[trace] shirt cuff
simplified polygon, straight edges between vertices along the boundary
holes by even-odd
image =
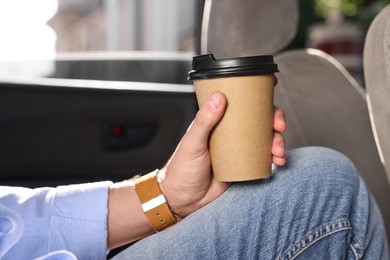
[[[106,259],[107,247],[107,227],[108,205],[108,191],[112,182],[107,181],[105,182],[91,183],[74,185],[60,186],[54,189],[51,197],[52,205],[51,223],[49,243],[49,251],[61,250],[63,249],[68,250],[75,254],[78,259]]]

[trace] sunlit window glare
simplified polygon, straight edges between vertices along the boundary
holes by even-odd
[[[0,33],[1,37],[0,46],[0,60],[4,61],[13,60],[47,59],[55,56],[55,52],[56,32],[46,23],[57,13],[58,4],[57,0],[2,0],[0,3]]]

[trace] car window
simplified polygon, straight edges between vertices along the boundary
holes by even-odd
[[[166,53],[188,53],[192,54],[196,51],[197,19],[200,8],[197,0],[54,0],[1,0],[0,5],[0,34],[2,39],[0,43],[0,77],[40,76],[49,74],[53,68],[52,60],[65,59],[91,59],[91,57],[102,59],[123,59],[134,56],[134,52],[141,53]]]

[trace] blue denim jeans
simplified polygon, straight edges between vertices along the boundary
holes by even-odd
[[[184,219],[181,223],[139,241],[117,255],[114,259],[267,259],[390,259],[383,220],[376,204],[352,163],[343,155],[330,149],[317,147],[295,149],[288,153],[286,166],[273,169],[273,177],[267,180],[237,183],[216,200]]]

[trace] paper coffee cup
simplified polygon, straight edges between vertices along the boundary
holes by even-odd
[[[271,175],[272,155],[273,117],[274,73],[278,71],[272,56],[258,56],[216,60],[212,54],[193,57],[193,69],[189,72],[189,79],[193,80],[199,107],[202,107],[207,98],[215,91],[221,91],[227,98],[227,106],[224,116],[211,133],[209,141],[209,146],[213,172],[217,180],[230,182],[254,180],[267,177]]]

